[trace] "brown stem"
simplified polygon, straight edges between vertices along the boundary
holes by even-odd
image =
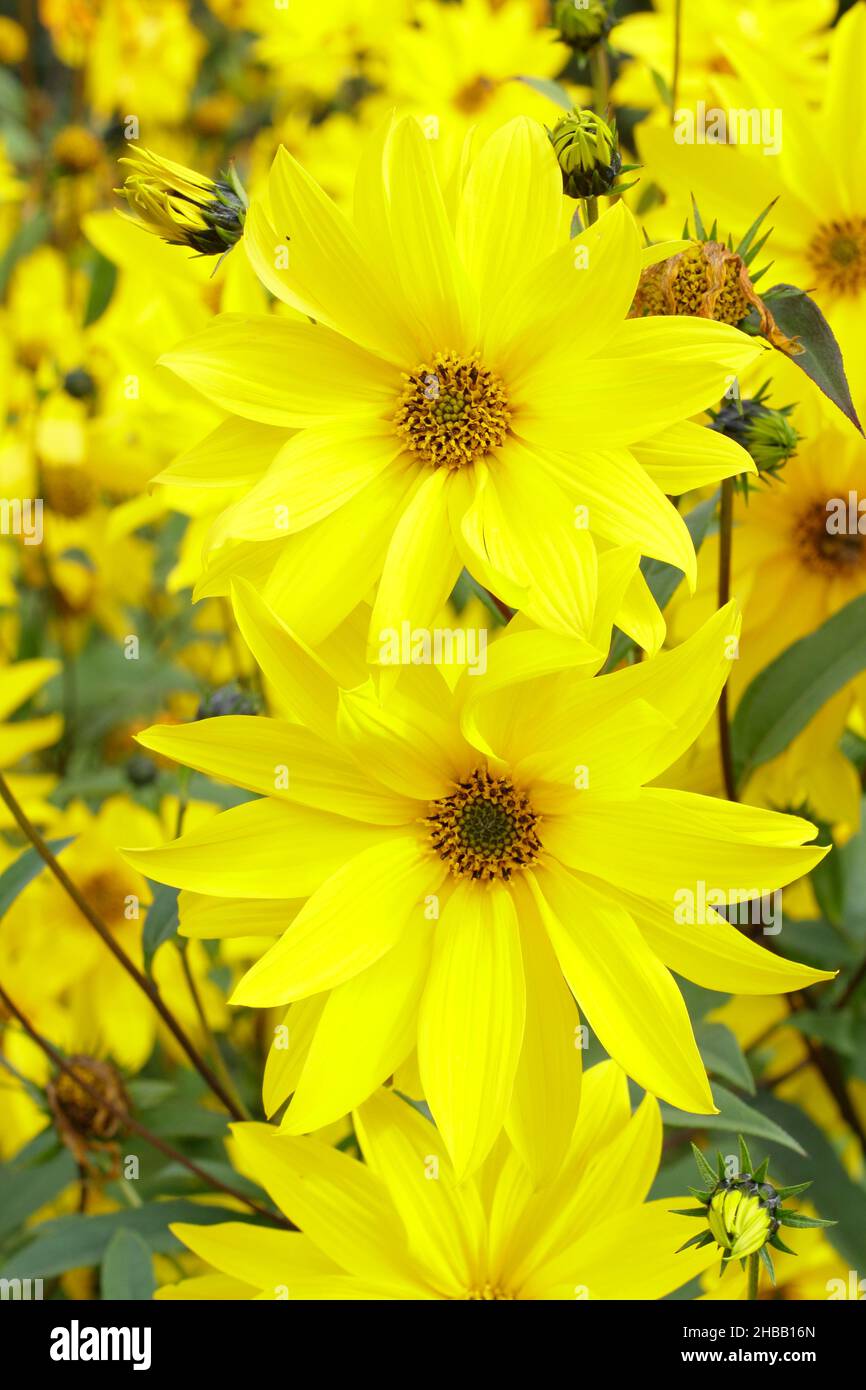
[[[830,1049],[803,1034],[803,1039],[811,1064],[815,1067],[836,1104],[844,1121],[853,1130],[866,1155],[866,1129],[860,1119],[850,1097],[838,1059]],[[792,1014],[799,1012],[804,1006],[804,1000],[797,994],[785,995],[785,1003]]]
[[[213,1058],[215,1067],[225,1088],[233,1095],[236,1104],[246,1120],[250,1120],[251,1116],[236,1091],[234,1083],[222,1058],[217,1040],[212,1031],[194,975],[190,965],[187,950],[183,947],[179,947],[182,971],[203,1035],[207,1041],[210,1054]]]
[[[296,1226],[281,1214],[270,1211],[209,1173],[157,1135],[91,1085],[70,1066],[48,1041],[40,1035],[0,984],[0,1000],[10,1014],[15,1017],[28,1035],[40,1048],[58,1070],[68,1075],[81,1090],[114,1116],[125,1129],[137,1135],[171,1160],[180,1164],[209,1186],[239,1200],[256,1213],[288,1229],[297,1230]]]
[[[61,886],[118,961],[148,998],[171,1033],[190,1061],[233,1118],[240,1121],[243,1115],[212,1070],[163,1001],[156,987],[138,968],[115,939],[107,926],[91,907],[60,864],[15,798],[4,776],[0,772],[0,798],[6,805],[22,832],[31,843]]]

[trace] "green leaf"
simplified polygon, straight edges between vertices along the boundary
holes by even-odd
[[[641,561],[641,571],[661,611],[665,608],[684,578],[683,572],[677,567],[662,561],[646,558]],[[690,534],[696,552],[698,552],[708,532],[716,512],[718,494],[714,495],[697,504],[683,519]],[[604,670],[613,670],[636,645],[626,634],[616,629],[610,653]]]
[[[664,76],[654,68],[650,68],[651,76],[659,96],[662,105],[671,108],[673,104],[673,96],[669,85]]]
[[[156,1287],[156,1282],[153,1271],[153,1251],[141,1235],[123,1225],[112,1236],[107,1245],[101,1266],[101,1294],[104,1301],[151,1301]]]
[[[824,1228],[837,1224],[832,1221],[811,1217],[795,1211],[779,1208],[776,1213],[781,1224],[786,1227],[802,1229],[817,1228]]]
[[[139,1208],[92,1216],[73,1214],[47,1221],[38,1227],[34,1239],[14,1255],[0,1271],[0,1278],[53,1277],[73,1268],[101,1266],[109,1242],[117,1230],[126,1228],[139,1234],[154,1253],[177,1253],[183,1246],[169,1231],[169,1224],[183,1221],[209,1225],[228,1220],[245,1220],[244,1216],[233,1212],[229,1214],[224,1207],[212,1207],[194,1201],[174,1200],[152,1203]]]
[[[716,1174],[709,1162],[699,1147],[692,1142],[691,1146],[694,1159],[703,1180],[708,1184],[710,1188],[714,1189],[716,1185]]]
[[[160,946],[177,935],[179,923],[178,910],[179,889],[160,884],[152,883],[153,898],[145,919],[142,938],[145,968],[149,974],[155,953]]]
[[[774,1287],[776,1282],[774,1267],[772,1259],[766,1246],[763,1246],[758,1253],[771,1281]]]
[[[758,766],[781,754],[828,700],[866,667],[866,595],[860,595],[830,618],[816,631],[792,644],[754,678],[739,703],[732,725],[732,739],[735,769],[739,780],[744,779]]]
[[[48,212],[43,208],[35,212],[18,230],[9,242],[0,260],[0,295],[4,292],[9,278],[18,260],[31,254],[49,235],[51,228]]]
[[[45,862],[34,847],[29,847],[0,875],[0,921],[18,896],[45,866]],[[57,855],[76,837],[68,837],[47,842],[51,852]]]
[[[695,1035],[699,1050],[708,1072],[751,1094],[755,1092],[755,1081],[747,1061],[733,1032],[722,1024],[703,1022],[696,1028]]]
[[[861,426],[851,396],[839,347],[831,328],[820,309],[806,293],[789,284],[779,284],[766,293],[772,297],[781,291],[780,298],[773,298],[773,315],[779,327],[786,336],[799,338],[806,351],[789,359],[801,369],[862,433]]]
[[[28,1217],[57,1196],[77,1177],[77,1166],[70,1151],[64,1148],[45,1161],[19,1167],[15,1160],[0,1168],[0,1241],[4,1240],[25,1223]]]
[[[571,112],[574,108],[574,101],[565,88],[552,79],[542,78],[521,75],[516,79],[533,89],[567,111]]]
[[[749,1134],[777,1143],[802,1155],[803,1150],[798,1141],[770,1119],[721,1085],[717,1083],[711,1088],[719,1113],[714,1115],[691,1114],[677,1110],[665,1103],[660,1107],[664,1123],[670,1127],[693,1130],[716,1131],[735,1134]]]
[[[96,321],[105,311],[113,296],[118,274],[117,267],[98,251],[94,251],[91,273],[91,283],[85,313],[85,327]]]
[[[846,1057],[853,1057],[857,1049],[853,1026],[854,1021],[851,1015],[844,1011],[825,1013],[810,1010],[794,1013],[786,1022],[787,1026],[796,1029],[806,1036],[828,1045],[835,1051]]]

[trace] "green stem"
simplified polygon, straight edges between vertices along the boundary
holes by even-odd
[[[681,53],[682,23],[682,0],[675,0],[674,25],[674,51],[673,70],[671,88],[671,123],[674,123],[677,106]]]
[[[609,103],[610,73],[610,65],[607,44],[603,40],[590,51],[589,60],[593,94],[593,109],[597,115],[605,118]]]
[[[748,1257],[748,1284],[746,1296],[747,1300],[754,1301],[758,1299],[759,1272],[759,1255],[756,1253]]]
[[[598,198],[594,196],[581,200],[583,211],[583,218],[584,226],[587,227],[598,221]]]

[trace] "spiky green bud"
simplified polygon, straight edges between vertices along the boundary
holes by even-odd
[[[563,176],[563,188],[566,195],[575,199],[611,195],[623,168],[618,146],[615,123],[610,124],[591,110],[577,108],[557,123],[549,134]]]

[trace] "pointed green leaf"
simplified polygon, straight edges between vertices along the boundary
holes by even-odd
[[[862,430],[851,396],[840,349],[830,326],[817,304],[804,292],[796,293],[796,287],[782,284],[779,288],[795,292],[786,295],[773,305],[773,313],[779,328],[787,337],[798,337],[805,349],[804,353],[789,359],[804,371],[855,426]]]

